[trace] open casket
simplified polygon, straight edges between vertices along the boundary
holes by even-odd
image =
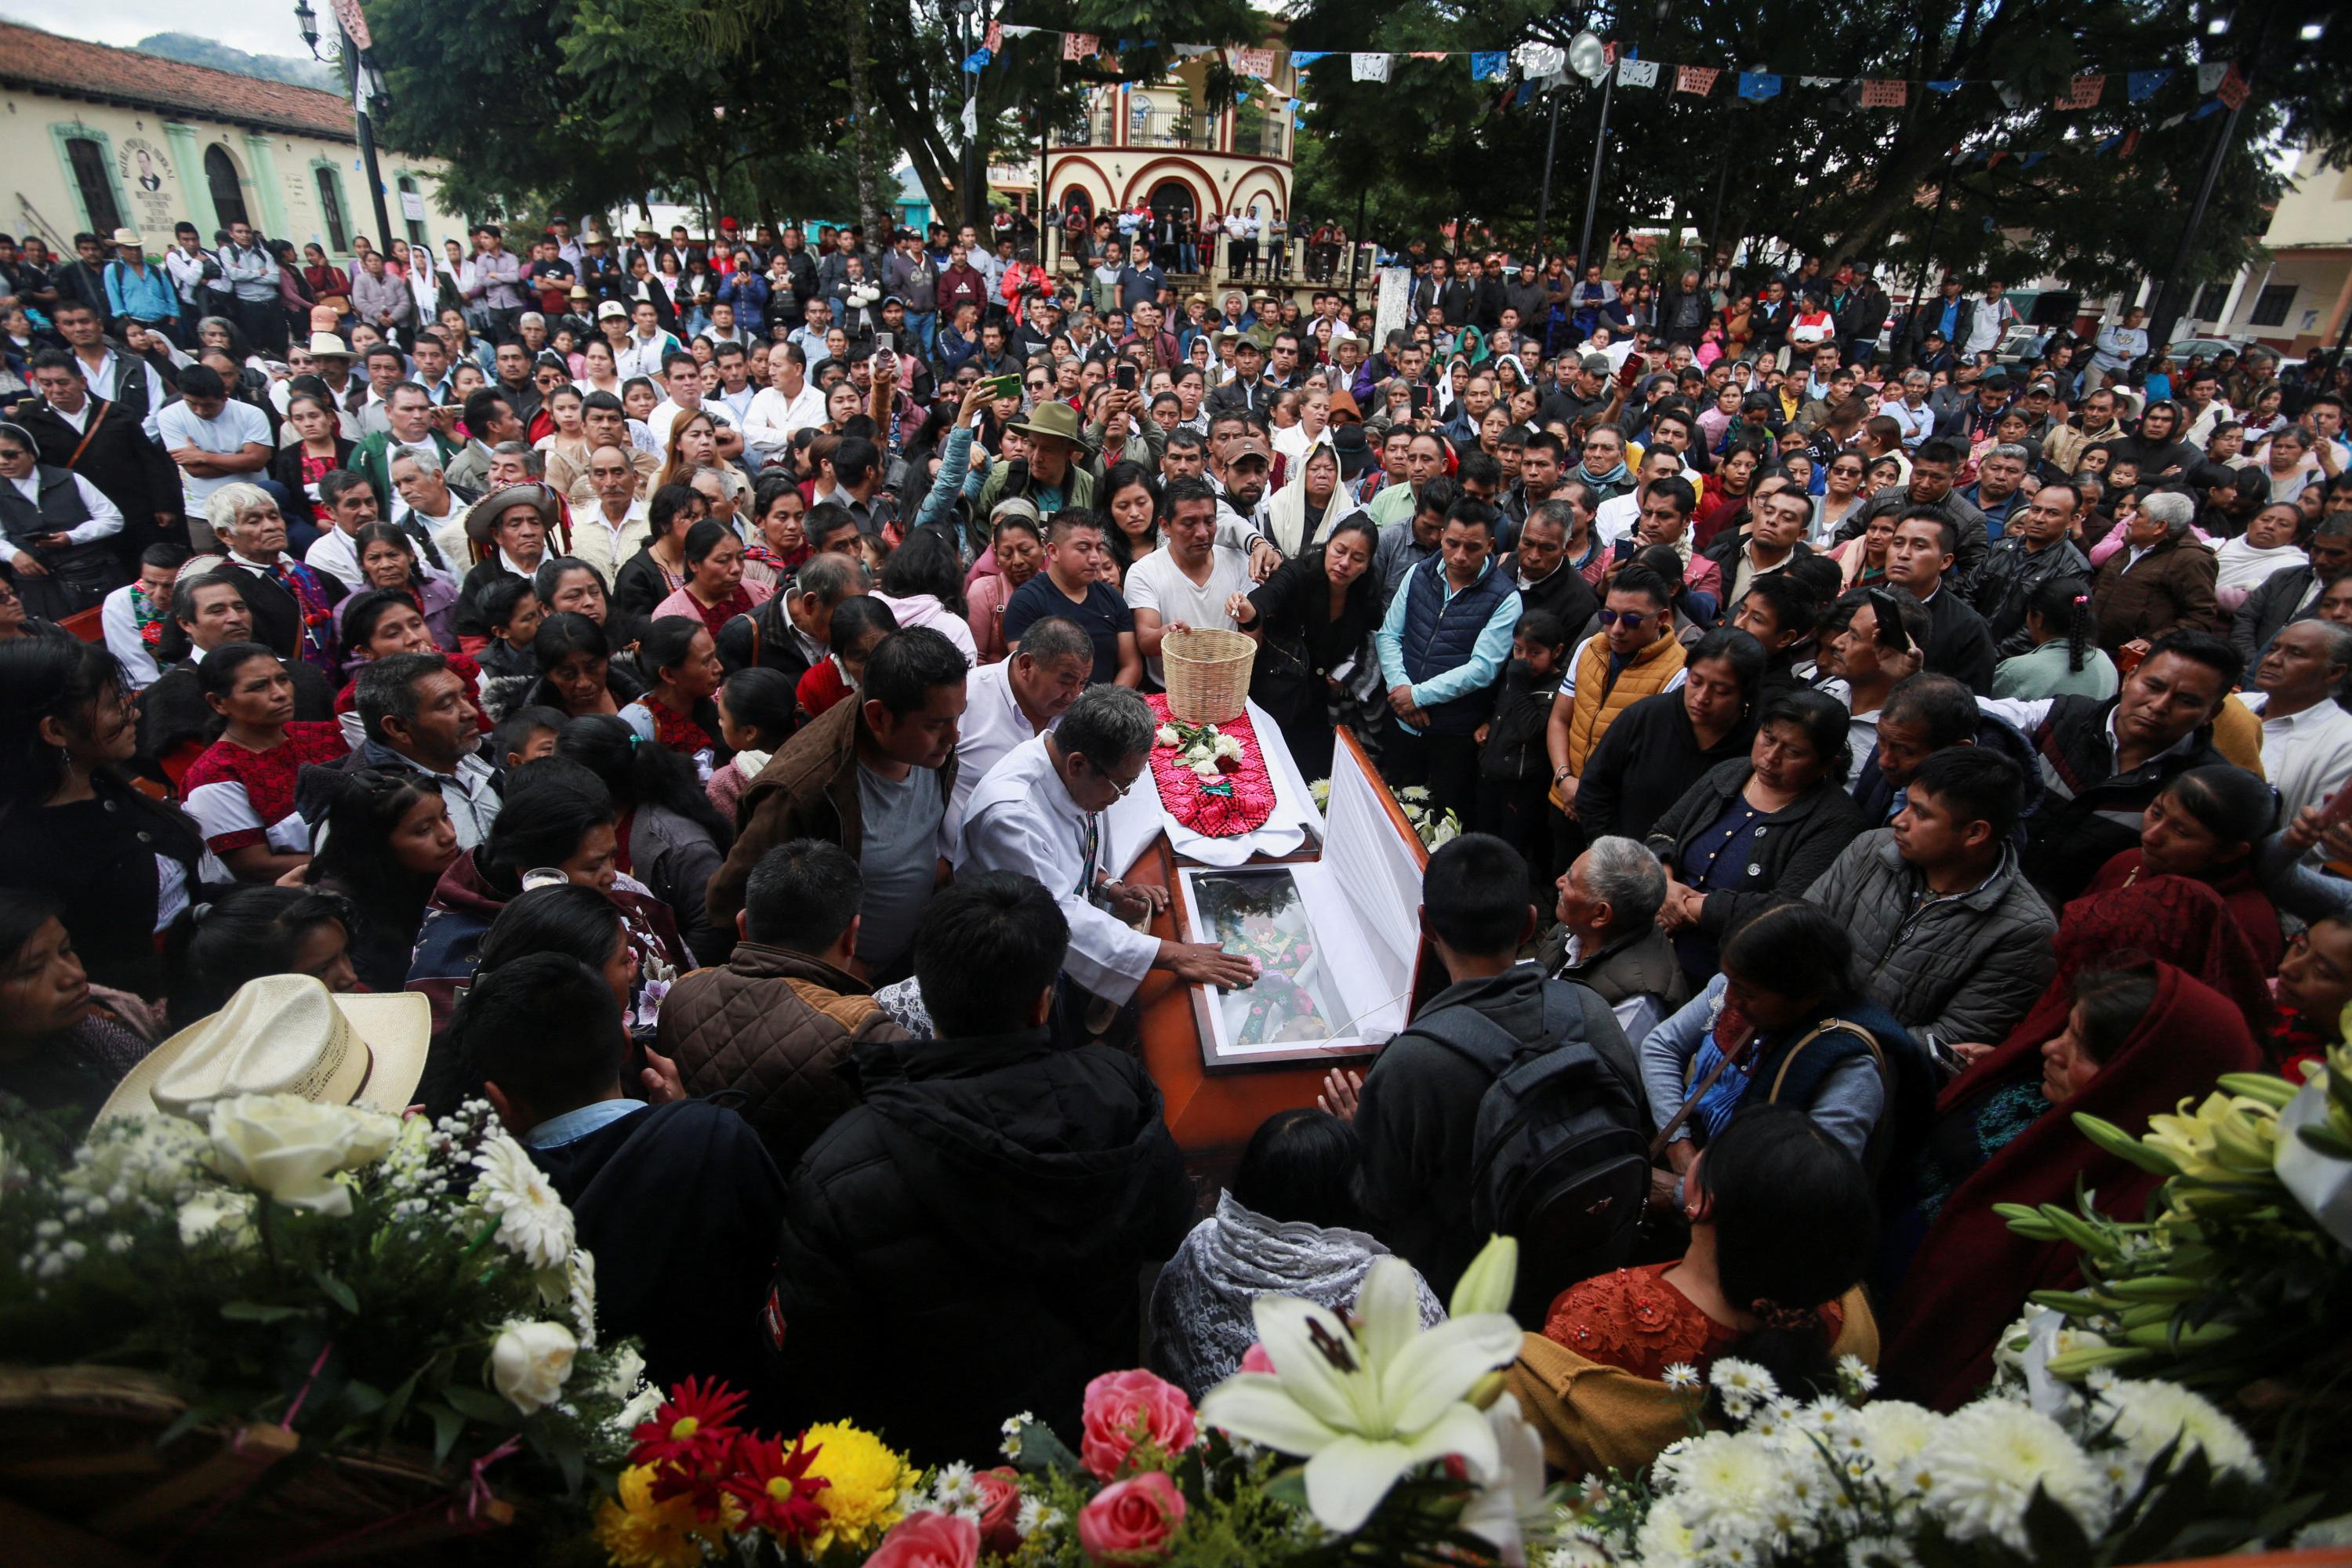
[[[1203,843],[1169,820],[1150,788],[1134,789],[1110,814],[1111,860],[1129,880],[1167,884],[1171,906],[1151,924],[1152,935],[1215,943],[1258,957],[1265,972],[1250,989],[1225,994],[1154,970],[1137,993],[1145,1061],[1165,1099],[1167,1121],[1185,1152],[1213,1166],[1237,1152],[1266,1114],[1314,1102],[1323,1074],[1332,1066],[1362,1066],[1411,1016],[1422,949],[1417,913],[1427,853],[1351,734],[1339,731],[1326,806],[1317,813],[1274,722],[1253,706],[1250,716],[1281,804],[1260,834]]]

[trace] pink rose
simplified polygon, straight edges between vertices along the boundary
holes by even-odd
[[[1081,1458],[1086,1468],[1100,1480],[1111,1480],[1126,1468],[1132,1447],[1148,1440],[1162,1453],[1173,1455],[1192,1447],[1196,1436],[1192,1407],[1181,1390],[1145,1371],[1134,1370],[1099,1375],[1087,1384],[1083,1405]]]
[[[986,1551],[996,1555],[1009,1555],[1018,1547],[1020,1536],[1016,1522],[1021,1502],[1016,1472],[1007,1466],[975,1473],[972,1485],[982,1507],[979,1525]]]
[[[1270,1356],[1262,1342],[1253,1342],[1242,1358],[1239,1370],[1243,1372],[1273,1374],[1276,1369]]]
[[[1150,1471],[1106,1488],[1080,1510],[1076,1527],[1080,1545],[1090,1560],[1110,1563],[1139,1563],[1166,1556],[1186,1511],[1185,1500],[1172,1479],[1163,1472]]]
[[[911,1514],[888,1531],[874,1552],[866,1561],[866,1568],[975,1568],[980,1550],[981,1528],[971,1520],[942,1513],[926,1511]]]

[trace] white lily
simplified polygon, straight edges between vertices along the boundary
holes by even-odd
[[[1344,1534],[1360,1529],[1399,1479],[1422,1464],[1458,1455],[1481,1483],[1497,1473],[1497,1438],[1485,1414],[1465,1398],[1489,1373],[1510,1363],[1522,1342],[1519,1328],[1506,1312],[1477,1313],[1421,1331],[1413,1271],[1399,1258],[1382,1258],[1370,1268],[1356,1305],[1360,1328],[1314,1304],[1290,1296],[1260,1296],[1253,1306],[1256,1330],[1276,1372],[1237,1374],[1211,1391],[1198,1408],[1202,1422],[1275,1450],[1307,1458],[1305,1476],[1309,1510],[1326,1529]]]
[[[1525,1416],[1516,1396],[1506,1392],[1485,1414],[1496,1443],[1498,1462],[1493,1474],[1474,1476],[1481,1486],[1458,1520],[1458,1528],[1484,1538],[1496,1549],[1497,1559],[1507,1568],[1523,1568],[1527,1561],[1526,1534],[1530,1523],[1540,1523],[1544,1513],[1545,1464],[1541,1436]]]

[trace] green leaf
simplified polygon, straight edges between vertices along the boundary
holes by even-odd
[[[439,1403],[431,1401],[419,1401],[415,1406],[433,1421],[435,1427],[434,1457],[436,1467],[446,1461],[465,1426],[465,1418],[456,1410]]]
[[[373,1415],[383,1409],[386,1403],[386,1395],[370,1384],[356,1379],[346,1383],[342,1391],[343,1402],[355,1415],[363,1416]]]
[[[314,1272],[312,1278],[322,1292],[346,1312],[357,1316],[360,1311],[359,1300],[355,1293],[330,1270],[320,1269]]]
[[[486,1391],[454,1384],[443,1391],[443,1399],[469,1418],[509,1427],[517,1424],[517,1413],[503,1398]]]
[[[229,1321],[262,1323],[274,1323],[306,1316],[306,1309],[297,1307],[246,1301],[231,1301],[222,1305],[219,1310],[221,1317]]]
[[[2121,1563],[2149,1563],[2172,1556],[2166,1549],[2183,1530],[2212,1508],[2212,1472],[2201,1447],[2190,1447],[2178,1458],[2114,1551],[2113,1560]],[[2161,1465],[2151,1465],[2150,1476],[2155,1476]]]
[[[2033,1562],[2047,1568],[2064,1568],[2068,1565],[2087,1563],[2091,1556],[2090,1543],[2075,1516],[2049,1496],[2039,1484],[2023,1517]]]
[[[1024,1423],[1019,1430],[1020,1458],[1016,1463],[1019,1470],[1025,1474],[1036,1475],[1057,1471],[1076,1473],[1080,1468],[1077,1458],[1049,1427],[1038,1423]]]

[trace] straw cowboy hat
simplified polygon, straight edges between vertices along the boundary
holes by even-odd
[[[310,337],[308,351],[314,358],[324,357],[349,359],[353,357],[351,350],[340,336],[331,332],[315,331]]]
[[[112,232],[111,244],[117,247],[143,247],[143,239],[139,231],[127,227],[117,227]]]
[[[1055,399],[1040,405],[1024,419],[1012,422],[1010,427],[1034,437],[1050,437],[1061,439],[1081,448],[1086,447],[1077,412],[1066,403]]]
[[[332,994],[314,976],[289,973],[258,977],[241,987],[226,1008],[167,1038],[127,1073],[100,1110],[100,1120],[156,1112],[193,1118],[205,1104],[246,1094],[293,1094],[321,1104],[356,1105],[397,1115],[408,1106],[421,1075],[430,1042],[431,1007],[422,993]]]
[[[478,502],[468,510],[463,526],[468,538],[477,543],[488,545],[494,542],[494,531],[499,521],[512,506],[530,505],[537,511],[543,527],[551,536],[558,524],[553,498],[543,487],[536,485],[513,485],[503,489]]]

